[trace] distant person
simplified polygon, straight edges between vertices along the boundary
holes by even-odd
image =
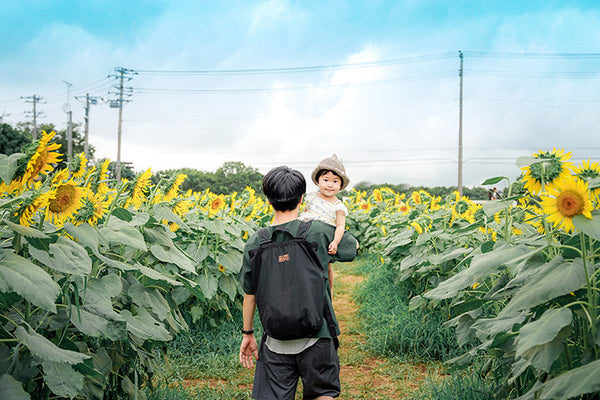
[[[256,305],[264,300],[256,290],[261,284],[261,279],[269,279],[261,274],[253,275],[251,256],[261,246],[258,232],[254,234],[246,242],[239,280],[244,291],[242,339],[239,355],[240,361],[245,368],[252,368],[254,357],[257,361],[251,398],[262,400],[294,400],[299,378],[303,381],[304,399],[331,400],[340,395],[339,362],[337,351],[339,328],[331,300],[330,262],[339,261],[351,261],[356,255],[358,243],[350,233],[345,232],[337,245],[337,250],[333,255],[329,250],[329,246],[334,240],[335,228],[319,220],[311,221],[305,237],[310,242],[317,243],[316,251],[324,279],[320,284],[324,284],[326,307],[333,322],[331,328],[324,319],[318,333],[311,337],[289,340],[278,340],[264,333],[259,346],[254,336],[253,324]],[[289,237],[288,232],[295,236],[303,223],[297,219],[303,196],[306,190],[306,182],[302,174],[285,166],[272,169],[263,178],[263,191],[274,210],[272,225],[266,228],[276,244],[285,245]],[[291,260],[287,268],[293,268]],[[274,307],[279,306],[281,301],[277,301]],[[282,260],[290,260],[284,256]]]
[[[488,200],[492,200],[494,197],[494,192],[492,188],[491,187],[488,191]]]

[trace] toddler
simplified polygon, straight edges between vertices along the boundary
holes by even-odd
[[[329,254],[336,254],[338,245],[343,235],[345,228],[345,220],[348,213],[347,208],[335,195],[350,183],[344,167],[335,154],[330,157],[323,159],[313,171],[311,176],[313,181],[318,186],[318,191],[306,195],[305,200],[305,208],[299,219],[303,221],[314,220],[318,220],[336,227],[333,241],[329,244],[328,251]]]

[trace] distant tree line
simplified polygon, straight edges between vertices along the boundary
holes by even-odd
[[[184,192],[190,189],[199,192],[209,189],[215,194],[228,194],[235,191],[241,192],[248,186],[256,190],[257,194],[262,195],[261,190],[263,175],[255,168],[238,161],[227,161],[215,171],[203,171],[190,168],[169,169],[156,172],[152,177],[153,183],[157,183],[162,177],[171,177],[178,174],[186,174],[187,178],[179,188]],[[32,137],[32,124],[28,122],[18,123],[15,127],[3,122],[0,117],[0,154],[11,154],[20,152],[24,145],[31,143]],[[457,190],[456,186],[447,187],[443,186],[434,187],[416,186],[411,186],[407,184],[375,184],[364,181],[356,184],[353,188],[370,193],[377,188],[388,187],[396,192],[409,194],[422,189],[435,196],[446,196]],[[58,130],[53,123],[38,125],[38,138],[43,130],[47,132],[55,131],[56,135],[53,141],[62,145],[61,150],[65,155],[67,151],[67,134],[66,129]],[[473,200],[488,200],[488,189],[481,187],[463,187],[463,194]],[[73,154],[84,152],[84,138],[79,130],[80,124],[74,124],[72,132],[73,141],[72,146]],[[122,178],[133,179],[135,175],[132,165],[125,163],[122,167]],[[89,144],[90,161],[92,161],[95,150],[94,146]],[[114,178],[115,162],[111,162],[109,168]],[[347,190],[340,192],[340,196],[346,196],[351,193]],[[65,158],[57,168],[63,168],[67,162]]]
[[[414,191],[423,190],[427,191],[431,195],[444,197],[444,196],[449,195],[458,190],[458,186],[438,186],[434,187],[418,186],[411,186],[407,184],[390,184],[386,183],[380,184],[375,184],[363,181],[358,183],[354,187],[355,190],[365,191],[370,194],[377,188],[387,187],[398,193],[404,193],[409,195]],[[473,200],[488,200],[488,189],[484,187],[463,187],[463,195]],[[350,195],[349,191],[341,194],[344,195]]]

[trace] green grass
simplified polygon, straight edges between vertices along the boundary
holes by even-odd
[[[396,272],[388,267],[370,263],[371,267],[367,280],[358,291],[356,300],[359,305],[359,317],[363,319],[367,338],[367,347],[376,354],[391,357],[401,356],[424,361],[433,360],[444,361],[463,353],[458,347],[453,329],[443,324],[446,320],[441,310],[428,311],[424,310],[417,310],[409,311],[407,290],[400,284],[395,283]],[[363,271],[368,267],[362,266]]]
[[[410,400],[492,400],[495,398],[494,394],[496,386],[492,379],[482,379],[479,374],[473,371],[465,372],[460,373],[456,372],[447,379],[435,382],[429,382],[423,385],[420,390],[411,397]]]

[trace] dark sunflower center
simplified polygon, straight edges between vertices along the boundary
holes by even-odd
[[[49,203],[49,208],[52,212],[56,213],[60,213],[64,212],[72,206],[75,200],[76,194],[75,188],[71,185],[60,185],[57,190],[54,200],[53,198]]]

